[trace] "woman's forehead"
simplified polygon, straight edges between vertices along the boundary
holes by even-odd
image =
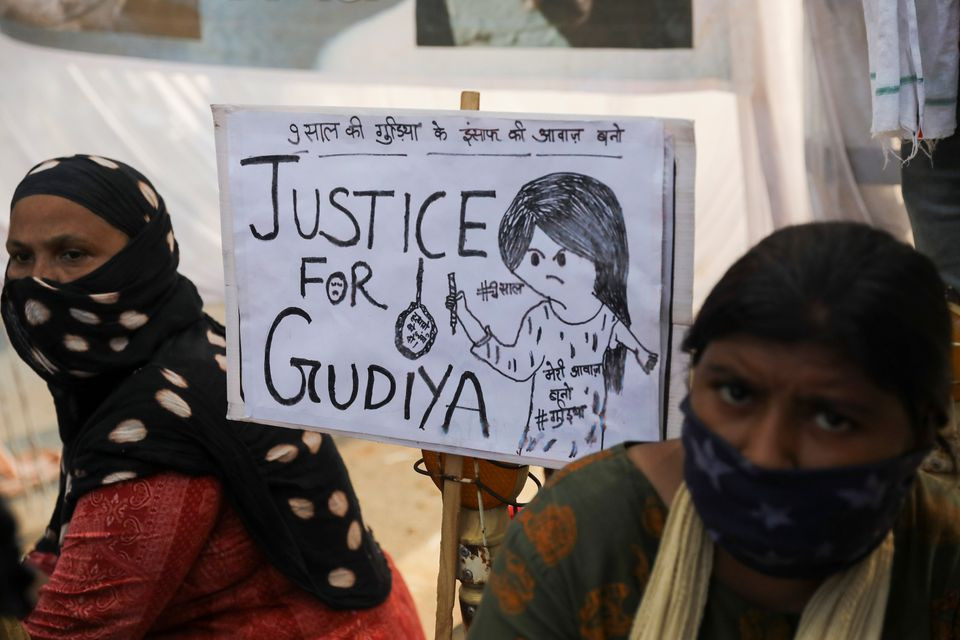
[[[873,383],[866,372],[839,350],[809,342],[788,343],[778,342],[744,334],[736,334],[711,341],[704,350],[696,369],[707,373],[728,371],[737,375],[756,379],[757,383],[768,383],[785,387],[808,388],[840,388],[868,392],[881,391]]]
[[[10,215],[8,241],[24,244],[42,243],[47,240],[67,234],[72,236],[87,237],[94,240],[109,232],[124,234],[85,206],[63,197],[54,195],[30,195],[18,200],[12,209]]]

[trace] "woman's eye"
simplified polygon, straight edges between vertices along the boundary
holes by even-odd
[[[530,262],[532,266],[538,266],[540,262],[540,258],[539,254],[534,252],[530,254]]]
[[[739,383],[733,382],[731,383],[725,383],[721,384],[717,387],[720,397],[727,403],[734,406],[741,406],[747,403],[751,398],[751,393],[748,387]]]
[[[66,261],[70,262],[74,262],[79,260],[86,256],[85,252],[78,250],[66,250],[61,253],[61,258]]]
[[[834,411],[827,409],[818,409],[814,415],[814,421],[817,426],[825,431],[833,433],[842,433],[849,432],[853,427],[852,422],[844,416]]]
[[[565,253],[563,252],[559,252],[555,257],[555,259],[557,263],[560,267],[564,267],[566,263]]]

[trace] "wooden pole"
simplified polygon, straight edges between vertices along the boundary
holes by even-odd
[[[442,496],[442,513],[440,553],[437,587],[437,601],[435,635],[436,640],[448,640],[452,639],[453,620],[452,616],[456,593],[456,576],[458,564],[459,523],[461,496],[461,483],[449,480],[444,480]],[[458,455],[443,455],[444,462],[442,466],[444,476],[460,478],[462,471],[463,457]]]
[[[479,92],[473,91],[461,91],[461,101],[460,110],[479,110],[480,95]]]
[[[442,517],[439,567],[437,585],[437,600],[435,634],[435,640],[451,640],[453,628],[453,611],[456,595],[456,578],[458,566],[459,525],[461,499],[461,483],[445,479],[443,483],[442,500]],[[442,473],[445,477],[462,478],[463,456],[446,454],[442,458]],[[460,110],[479,110],[479,92],[463,91],[460,98]]]

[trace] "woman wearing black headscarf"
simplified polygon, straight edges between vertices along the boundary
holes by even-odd
[[[47,382],[56,406],[63,451],[59,497],[50,524],[31,558],[51,575],[25,625],[33,638],[136,637],[149,636],[258,638],[383,637],[423,636],[407,589],[363,523],[349,477],[331,438],[317,433],[227,421],[224,328],[203,313],[195,285],[177,272],[179,250],[164,203],[145,176],[121,162],[94,156],[75,156],[41,162],[26,175],[13,196],[7,249],[10,255],[0,308],[11,342],[19,355]]]

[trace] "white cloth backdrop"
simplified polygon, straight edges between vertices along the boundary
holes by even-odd
[[[848,96],[841,70],[866,52],[857,42],[856,15],[861,3],[844,0],[694,0],[694,50],[664,51],[556,49],[416,48],[414,30],[414,0],[406,0],[351,29],[319,51],[314,72],[243,68],[156,61],[79,53],[31,46],[0,34],[0,206],[5,210],[16,183],[31,165],[50,156],[87,152],[120,158],[147,173],[167,200],[183,252],[182,271],[196,282],[209,305],[223,302],[217,183],[210,103],[423,108],[457,108],[459,89],[479,89],[484,110],[671,117],[695,120],[697,151],[694,309],[729,264],[753,243],[781,225],[814,219],[843,217],[876,222],[903,234],[905,220],[890,185],[865,186],[851,166],[851,148],[871,146],[854,126],[861,104]],[[12,397],[28,398],[23,410],[36,417],[36,429],[53,436],[52,412],[34,407],[46,397],[38,380],[25,371],[24,378],[37,387],[16,395],[0,381],[0,401]],[[810,42],[821,44],[804,54],[805,14]],[[0,217],[0,240],[6,235],[6,213]]]
[[[318,53],[318,70],[311,72],[209,66],[77,53],[36,47],[0,35],[0,203],[6,205],[18,180],[32,164],[49,156],[85,152],[117,157],[138,167],[154,180],[169,205],[183,250],[183,271],[197,282],[208,304],[223,300],[216,179],[210,103],[435,108],[457,108],[459,89],[480,89],[482,107],[489,110],[610,115],[647,115],[695,119],[698,151],[695,306],[726,266],[745,248],[777,226],[810,218],[802,156],[802,9],[800,0],[695,0],[695,51],[456,49],[419,49],[414,45],[413,0],[408,0],[349,31]]]
[[[897,143],[891,138],[871,138],[871,97],[864,12],[861,3],[844,0],[808,0],[804,3],[806,28],[804,71],[805,77],[805,152],[812,214],[815,219],[849,219],[876,225],[904,239],[911,236],[899,188],[900,172],[898,160],[893,154],[884,155],[884,148]]]

